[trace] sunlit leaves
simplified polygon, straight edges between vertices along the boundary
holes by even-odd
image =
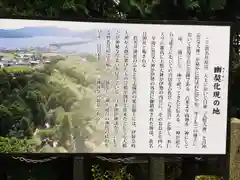
[[[10,138],[0,137],[0,152],[2,153],[6,153],[23,152],[27,152],[29,147],[26,140],[20,140],[16,138]]]

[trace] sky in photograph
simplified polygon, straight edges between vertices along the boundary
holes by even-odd
[[[31,20],[11,19],[0,19],[0,29],[19,29],[25,27],[34,27],[38,26],[43,27],[50,27],[48,26],[62,28],[67,28],[71,30],[77,31],[88,30],[98,29],[113,28],[123,28],[127,26],[125,24],[107,23],[101,23],[85,22],[57,21],[36,20]],[[132,30],[136,29],[136,25],[134,26],[130,25],[129,23],[128,28],[131,28],[131,26],[132,26]]]

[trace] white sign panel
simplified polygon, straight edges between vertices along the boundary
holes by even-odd
[[[38,65],[31,65],[37,72],[40,65],[42,70],[52,62],[50,75],[46,73],[48,84],[52,84],[53,88],[52,93],[62,94],[54,101],[59,103],[48,102],[44,123],[50,126],[36,125],[39,131],[46,129],[53,131],[55,135],[49,136],[53,143],[48,143],[48,149],[33,152],[56,152],[56,148],[62,148],[66,152],[89,153],[138,153],[171,154],[225,154],[226,149],[229,59],[230,39],[230,26],[192,25],[134,24],[77,22],[15,20],[2,20],[0,22],[0,33],[0,40],[1,54],[9,58],[9,52],[18,54],[17,62],[32,62],[27,58],[21,60],[20,52],[27,57],[31,53],[36,52],[41,55],[33,61]],[[46,136],[40,133],[35,135],[43,141]],[[61,116],[49,116],[52,112],[57,114],[61,111]],[[60,61],[53,61],[58,57]],[[12,32],[7,34],[6,31]]]

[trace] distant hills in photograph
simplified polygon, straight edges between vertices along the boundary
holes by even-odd
[[[96,39],[97,37],[97,29],[84,30],[74,31],[67,28],[51,27],[44,27],[38,26],[40,27],[26,27],[18,29],[0,29],[0,38],[29,38],[31,37],[42,36],[69,37],[73,37],[85,39]],[[114,28],[110,30],[113,34],[111,38],[115,39],[116,34],[117,30],[116,28]],[[101,29],[102,33],[102,37],[103,36],[107,37],[108,29]],[[123,33],[125,33],[125,30],[123,29],[118,29],[119,30]],[[0,26],[1,28],[1,24]]]
[[[23,27],[25,28],[17,29],[8,29],[10,30],[4,29],[0,29],[0,38],[25,38],[37,36],[51,36],[70,37],[77,37],[92,38],[96,37],[96,30],[91,30],[79,32],[74,31],[70,30],[67,28],[49,27]]]

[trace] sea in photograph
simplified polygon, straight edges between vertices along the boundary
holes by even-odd
[[[83,42],[83,44],[71,45],[65,46],[61,46],[59,52],[63,51],[66,52],[66,51],[80,53],[96,53],[96,46],[97,40],[89,42],[91,40],[77,37],[65,37],[43,36],[39,36],[39,37],[19,38],[0,38],[0,49],[14,50],[15,49],[23,49],[33,47],[37,47],[48,48],[50,44],[68,43],[75,42]]]

